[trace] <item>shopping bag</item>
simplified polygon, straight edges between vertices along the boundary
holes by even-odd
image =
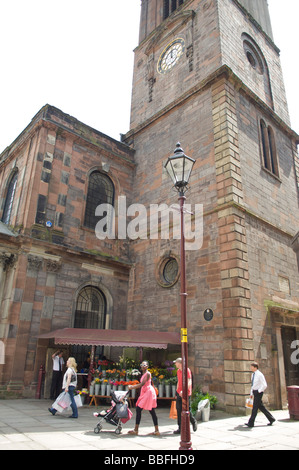
[[[83,406],[82,401],[82,399],[80,395],[75,395],[74,400],[76,404],[77,408],[81,407]]]
[[[59,406],[64,409],[67,409],[69,406],[71,402],[71,400],[69,394],[65,392],[62,392],[59,396],[56,401]]]
[[[69,406],[71,402],[70,396],[67,392],[63,392],[59,397],[58,401],[58,405],[62,407],[63,409],[67,409]]]
[[[169,418],[172,419],[177,419],[177,412],[176,405],[176,401],[172,401],[171,407],[170,410]]]
[[[253,407],[253,400],[250,396],[250,398],[247,398],[246,401],[246,408],[252,409]]]
[[[70,406],[71,400],[69,394],[65,392],[62,392],[57,398],[53,404],[52,403],[52,408],[56,409],[57,411],[62,412]]]

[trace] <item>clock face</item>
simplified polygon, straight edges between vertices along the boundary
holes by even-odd
[[[163,52],[162,52],[158,62],[157,69],[160,74],[164,74],[172,69],[178,61],[184,52],[185,48],[185,41],[181,38],[177,38],[169,44],[166,47]]]

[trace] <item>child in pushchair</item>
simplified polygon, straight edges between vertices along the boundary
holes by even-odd
[[[132,412],[129,410],[128,405],[126,398],[129,391],[112,391],[111,395],[112,399],[111,403],[112,407],[99,413],[95,412],[93,416],[102,418],[100,420],[94,429],[94,431],[96,434],[100,433],[103,427],[103,420],[110,424],[116,426],[115,434],[120,434],[122,430],[122,425],[132,418]]]

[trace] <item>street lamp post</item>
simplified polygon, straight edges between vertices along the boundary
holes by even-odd
[[[181,426],[181,435],[180,450],[192,450],[190,427],[190,416],[188,390],[188,350],[187,327],[187,303],[186,280],[185,246],[184,213],[184,207],[186,198],[185,194],[188,188],[188,183],[195,160],[185,155],[179,143],[177,143],[174,155],[168,158],[165,167],[179,195],[181,230],[180,256],[181,260],[181,290],[180,294],[181,298],[181,343],[182,365],[182,403]]]

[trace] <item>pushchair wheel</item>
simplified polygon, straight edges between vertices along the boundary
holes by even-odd
[[[122,429],[121,425],[120,427],[117,427],[115,431],[115,435],[116,433],[117,435],[121,433]]]
[[[99,434],[102,429],[102,425],[100,424],[98,424],[94,429],[94,433]]]

